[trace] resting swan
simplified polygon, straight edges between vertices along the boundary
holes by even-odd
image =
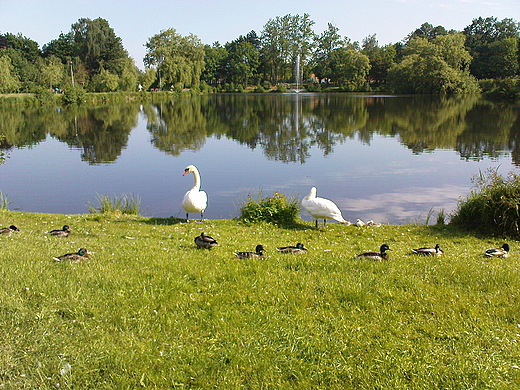
[[[188,165],[184,171],[183,176],[191,172],[193,173],[194,177],[194,187],[185,193],[182,203],[182,206],[186,212],[186,220],[188,220],[188,213],[194,213],[201,212],[201,220],[203,220],[204,212],[207,206],[207,195],[205,191],[200,191],[200,175],[198,169],[193,165]]]
[[[328,199],[319,197],[316,196],[317,192],[316,187],[312,187],[308,195],[304,197],[301,203],[302,207],[315,219],[316,223],[316,227],[318,227],[318,219],[321,218],[324,220],[324,226],[326,223],[326,219],[332,219],[344,224],[350,225],[350,222],[345,220],[342,215],[340,210],[336,204],[332,201]]]

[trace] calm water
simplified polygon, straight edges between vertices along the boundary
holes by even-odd
[[[520,165],[520,109],[509,104],[495,104],[474,98],[453,98],[403,97],[337,94],[264,95],[215,95],[146,104],[107,105],[96,109],[16,109],[0,108],[0,130],[7,138],[1,146],[11,156],[0,168],[0,191],[7,194],[13,210],[65,214],[88,213],[89,202],[97,207],[97,195],[135,194],[142,198],[142,215],[160,217],[185,216],[180,204],[184,193],[193,186],[193,175],[181,176],[185,167],[194,163],[201,172],[203,189],[208,193],[209,203],[205,216],[210,219],[230,218],[238,215],[238,208],[248,194],[270,196],[275,190],[300,199],[315,185],[319,195],[334,200],[348,220],[371,219],[386,223],[401,223],[424,220],[430,210],[451,212],[460,198],[470,192],[472,176],[491,167],[499,167],[499,173],[506,174]],[[312,220],[309,215],[302,211],[304,220]]]

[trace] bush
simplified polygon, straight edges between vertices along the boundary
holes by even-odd
[[[515,237],[520,237],[519,223],[520,213],[520,175],[512,172],[505,178],[498,174],[496,169],[489,169],[486,173],[475,176],[472,180],[475,184],[476,190],[473,190],[470,195],[463,200],[459,201],[458,207],[451,220],[452,224],[482,233]]]
[[[35,92],[35,97],[39,104],[41,105],[54,104],[55,102],[55,96],[54,98],[55,93],[51,90],[43,87],[39,87]]]
[[[241,209],[241,214],[240,219],[246,222],[257,222],[264,221],[279,226],[287,227],[296,225],[299,220],[300,206],[297,198],[289,200],[282,194],[278,192],[274,192],[272,196],[261,199],[262,195],[260,191],[258,198],[260,200],[255,200],[251,194],[248,194],[246,203]]]
[[[141,200],[139,196],[124,194],[119,197],[115,196],[112,197],[98,194],[97,196],[100,206],[97,208],[89,205],[89,210],[91,214],[100,213],[105,214],[114,213],[118,213],[130,215],[139,215],[141,203]]]
[[[64,103],[67,104],[79,104],[84,102],[85,101],[86,93],[84,89],[80,87],[71,87],[73,88],[68,88],[65,92],[63,98]]]

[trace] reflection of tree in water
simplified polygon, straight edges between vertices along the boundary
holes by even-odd
[[[23,147],[36,145],[45,140],[46,136],[45,124],[53,120],[49,118],[56,117],[56,111],[38,110],[29,108],[9,107],[0,107],[0,135],[5,137],[1,140],[0,149],[5,151],[15,147]]]
[[[91,164],[95,164],[111,162],[115,161],[127,144],[129,135],[131,131],[137,124],[137,115],[139,111],[139,106],[135,104],[127,105],[109,105],[94,109],[74,108],[64,114],[68,119],[68,125],[65,132],[57,133],[52,135],[61,141],[66,142],[69,146],[83,150],[82,156],[82,160],[87,161]]]
[[[147,106],[144,111],[147,118],[147,128],[150,132],[152,137],[151,142],[155,147],[169,154],[176,156],[186,150],[199,150],[205,143],[207,135],[206,128],[206,119],[202,114],[200,97],[189,97],[155,104],[152,106]]]
[[[504,151],[511,149],[510,138],[514,133],[515,121],[518,121],[518,110],[516,110],[510,105],[496,104],[484,101],[480,101],[466,116],[467,130],[460,136],[455,148],[464,159],[480,160],[485,157],[496,158],[504,154]]]
[[[450,97],[379,97],[375,95],[318,94],[211,94],[206,96],[187,96],[164,102],[143,105],[152,144],[168,154],[177,155],[186,150],[198,150],[204,145],[208,136],[227,137],[252,149],[261,147],[268,159],[304,163],[309,157],[311,148],[316,147],[326,155],[332,153],[335,145],[355,137],[369,145],[375,134],[396,137],[415,154],[440,148],[456,150],[465,159],[495,158],[505,151],[511,151],[513,163],[520,165],[520,121],[518,108],[512,104],[487,102],[471,96]],[[44,140],[48,134],[72,147],[83,150],[82,159],[92,164],[115,161],[127,144],[131,129],[136,126],[140,105],[135,103],[106,105],[98,108],[70,107],[59,110],[52,108],[38,108],[0,107],[0,129],[5,138],[0,148],[32,146]]]

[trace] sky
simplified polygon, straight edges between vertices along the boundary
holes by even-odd
[[[493,16],[498,19],[511,18],[520,22],[520,0],[314,0],[259,0],[255,1],[235,0],[0,0],[0,33],[18,33],[37,42],[41,47],[63,33],[69,32],[72,24],[81,18],[95,19],[99,17],[107,20],[139,68],[143,69],[143,59],[146,53],[145,44],[151,37],[163,30],[174,28],[182,37],[193,33],[205,44],[229,42],[253,30],[260,36],[265,24],[271,19],[289,14],[302,16],[306,12],[314,23],[313,29],[318,35],[326,30],[329,22],[337,27],[341,36],[360,42],[367,36],[375,34],[380,45],[398,42],[426,22],[436,26],[440,25],[447,29],[462,30],[476,18]]]

